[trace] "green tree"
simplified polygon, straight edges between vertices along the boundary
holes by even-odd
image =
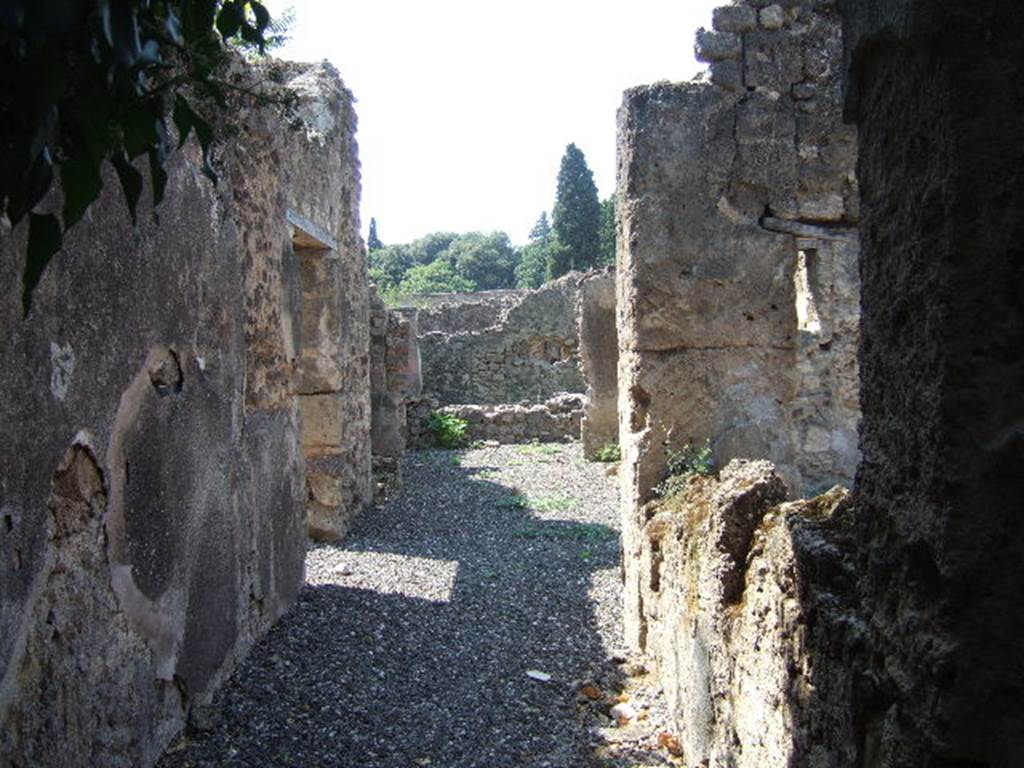
[[[602,266],[614,264],[616,260],[616,243],[615,202],[614,197],[610,197],[600,202],[600,218],[598,259],[595,266]]]
[[[376,219],[371,217],[367,241],[367,247],[368,251],[372,252],[380,250],[384,247],[378,235]]]
[[[368,257],[371,278],[382,292],[387,292],[397,287],[401,283],[409,269],[417,265],[409,245],[393,245],[370,251]]]
[[[419,293],[459,292],[468,292],[474,290],[474,285],[467,279],[457,274],[448,259],[439,258],[429,264],[417,265],[408,270],[405,277],[397,287],[397,293],[404,295]]]
[[[0,5],[0,206],[14,226],[28,218],[28,244],[23,279],[23,311],[30,312],[32,293],[50,260],[60,248],[64,232],[82,218],[103,187],[101,167],[108,161],[114,167],[133,219],[145,181],[133,161],[146,155],[154,204],[161,202],[168,179],[163,166],[172,148],[166,119],[172,116],[181,143],[194,131],[203,149],[205,174],[217,180],[210,158],[215,124],[201,114],[226,111],[226,92],[239,86],[217,79],[226,59],[225,41],[244,40],[263,51],[271,18],[265,6],[254,0],[120,0],[80,0],[76,2],[5,0]],[[33,211],[59,177],[63,193],[61,216]]]
[[[572,254],[569,247],[557,239],[554,239],[547,248],[546,253],[546,280],[549,281],[562,276],[572,270]]]
[[[518,259],[507,234],[503,232],[482,233],[475,232],[461,235],[453,241],[441,256],[450,260],[457,274],[474,284],[474,290],[488,290],[512,287],[515,283],[515,269]]]
[[[547,276],[548,260],[548,253],[552,240],[551,229],[546,211],[542,213],[530,232],[530,243],[521,249],[519,261],[515,269],[516,286],[520,288],[536,288],[543,284]]]
[[[433,232],[409,244],[409,250],[417,264],[428,264],[434,261],[441,254],[446,251],[455,240],[461,236],[456,233],[450,232]]]
[[[574,144],[569,144],[562,159],[558,176],[556,198],[553,214],[553,229],[555,238],[566,250],[565,254],[559,253],[553,258],[548,259],[549,275],[557,277],[572,269],[584,270],[593,267],[598,259],[599,247],[600,205],[592,173],[587,165],[584,155]]]

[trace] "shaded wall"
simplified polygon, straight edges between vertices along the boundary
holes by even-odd
[[[1024,672],[1018,658],[1024,623],[1022,606],[1024,534],[1024,250],[1024,92],[1021,87],[1024,56],[1024,16],[1018,3],[988,1],[960,4],[898,0],[886,3],[851,0],[843,3],[849,71],[847,107],[859,130],[858,176],[862,193],[862,464],[857,477],[862,589],[871,629],[861,707],[864,766],[1014,766],[1024,764]]]
[[[365,265],[358,249],[358,178],[351,98],[331,68],[275,64],[276,74],[301,96],[293,113],[233,104],[240,134],[221,149],[221,183],[215,188],[201,175],[199,151],[193,140],[168,160],[169,180],[158,226],[152,211],[142,204],[137,225],[130,223],[113,174],[107,174],[105,192],[73,230],[38,286],[31,316],[21,317],[20,276],[26,233],[0,223],[0,357],[0,422],[5,426],[0,458],[0,761],[5,765],[149,765],[197,705],[204,703],[254,641],[290,606],[302,582],[306,532],[302,421],[294,393],[302,326],[300,278],[286,211],[295,211],[333,233],[353,292],[344,311],[350,332],[344,343],[358,346],[366,333],[365,299],[355,297],[365,282]],[[351,383],[360,387],[360,364],[353,364]]]

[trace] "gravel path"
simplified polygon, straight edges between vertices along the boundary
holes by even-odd
[[[641,667],[621,653],[618,513],[614,479],[605,476],[607,465],[585,462],[577,444],[486,447],[464,451],[421,451],[407,454],[400,497],[363,514],[341,546],[312,546],[307,559],[307,583],[295,608],[261,642],[218,695],[211,720],[201,732],[194,727],[171,746],[159,765],[165,768],[192,766],[350,766],[354,768],[474,767],[559,768],[664,765],[674,761],[658,744],[665,716]],[[610,708],[627,698],[632,720],[619,722]]]

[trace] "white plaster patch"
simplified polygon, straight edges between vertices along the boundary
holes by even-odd
[[[56,399],[60,401],[65,400],[71,381],[75,365],[75,357],[73,349],[70,344],[63,346],[51,341],[50,349],[51,369],[50,386],[51,392]]]

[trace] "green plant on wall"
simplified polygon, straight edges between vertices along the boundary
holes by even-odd
[[[679,451],[670,450],[667,457],[665,479],[653,489],[656,495],[663,498],[673,496],[684,488],[691,477],[695,475],[708,476],[715,474],[715,468],[712,449],[709,440],[705,440],[704,445],[696,446],[688,443]]]
[[[441,411],[433,411],[430,415],[427,424],[428,429],[433,433],[438,444],[444,448],[455,448],[464,442],[469,425],[468,421],[452,414]]]
[[[600,462],[615,462],[621,460],[621,450],[619,445],[615,443],[607,443],[600,448],[596,454],[596,460]]]

